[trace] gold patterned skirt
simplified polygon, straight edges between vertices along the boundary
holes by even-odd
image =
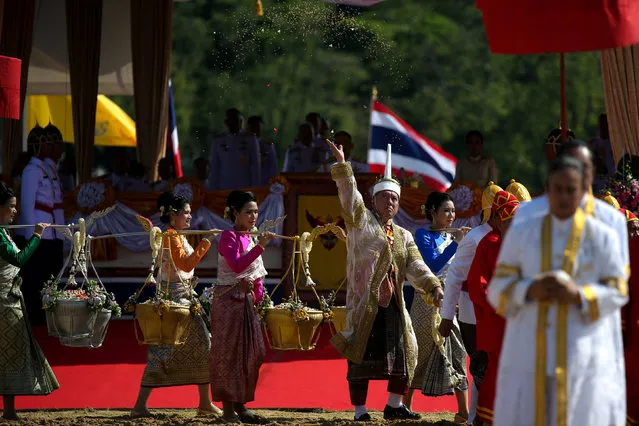
[[[161,387],[208,384],[210,380],[209,367],[209,360],[211,345],[210,335],[204,319],[201,315],[191,315],[186,332],[187,336],[185,343],[179,346],[148,345],[147,364],[141,382],[141,387]],[[180,289],[180,284],[170,283],[170,291],[174,301],[185,305],[187,295]]]
[[[432,336],[433,320],[434,314],[433,310],[438,308],[427,305],[423,298],[416,294],[411,307],[410,314],[418,345],[418,359],[413,380],[410,385],[410,389],[420,389],[426,396],[438,396],[454,394],[452,379],[447,369],[445,360],[436,345]],[[445,339],[444,347],[447,358],[451,363],[455,372],[466,377],[466,352],[462,342],[459,327],[455,324],[449,337]],[[466,378],[462,383],[458,384],[454,389],[463,390],[468,389],[468,383]]]
[[[47,395],[60,387],[52,370],[41,349],[35,340],[27,316],[23,296],[20,290],[21,279],[17,277],[13,282],[0,283],[0,395]]]

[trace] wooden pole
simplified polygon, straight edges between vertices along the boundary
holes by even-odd
[[[561,102],[560,109],[561,107],[560,116],[561,139],[564,143],[567,139],[567,111],[566,88],[565,61],[565,57],[564,53],[560,53],[560,104]]]

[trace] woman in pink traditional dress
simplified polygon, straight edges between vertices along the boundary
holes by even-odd
[[[245,232],[254,228],[258,217],[258,207],[256,198],[252,192],[234,191],[228,196],[226,212],[235,225],[232,231],[222,233],[219,246],[217,283],[214,288],[212,299],[211,328],[212,343],[210,369],[212,396],[213,401],[223,401],[224,420],[255,424],[263,423],[263,419],[254,414],[245,407],[245,403],[253,401],[260,367],[266,354],[258,315],[254,306],[261,301],[263,293],[263,277],[267,274],[261,256],[268,241],[275,236],[271,233],[262,233],[257,241]]]

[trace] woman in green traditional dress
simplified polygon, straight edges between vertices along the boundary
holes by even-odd
[[[23,297],[20,289],[22,282],[18,274],[20,270],[39,245],[42,233],[49,224],[37,224],[31,237],[22,251],[18,249],[5,228],[0,228],[0,349],[0,393],[3,397],[3,418],[11,420],[19,420],[15,407],[15,395],[47,395],[60,387],[57,380],[43,353],[35,340],[28,320]],[[11,223],[17,214],[17,201],[12,189],[0,181],[0,224],[5,225]]]

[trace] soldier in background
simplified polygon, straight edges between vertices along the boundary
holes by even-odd
[[[27,140],[29,150],[32,156],[22,174],[19,224],[31,224],[42,223],[63,224],[64,220],[61,199],[62,193],[57,175],[52,168],[59,154],[62,137],[58,129],[50,124],[46,129],[36,126],[29,134]],[[23,290],[30,323],[37,326],[45,322],[45,314],[41,307],[40,292],[44,283],[52,276],[56,276],[59,272],[63,265],[63,236],[54,229],[48,228],[43,232],[40,245],[29,260],[21,270],[21,274],[24,281]],[[16,230],[16,243],[23,248],[28,239],[33,233],[33,227]]]
[[[63,204],[63,195],[62,182],[58,174],[58,164],[64,152],[64,144],[62,134],[58,128],[51,124],[45,127],[46,137],[52,144],[52,150],[50,156],[45,157],[44,162],[49,168],[52,178],[53,189],[55,194],[54,203],[54,208],[55,224],[64,224],[65,222]],[[58,234],[58,239],[63,239],[62,235]]]
[[[194,160],[193,164],[194,168],[194,176],[205,188],[209,188],[209,183],[208,178],[210,171],[209,160],[203,157],[199,157]]]
[[[329,158],[332,154],[328,148],[325,141],[328,138],[322,135],[328,135],[328,123],[319,113],[311,112],[306,115],[305,119],[307,123],[312,124],[315,136],[313,143],[315,147],[320,149],[325,152],[325,158]]]
[[[211,148],[209,186],[208,190],[217,190],[256,187],[261,185],[261,164],[259,143],[256,137],[243,132],[244,124],[244,118],[239,110],[232,108],[227,110],[225,122],[228,132],[213,139]]]
[[[351,155],[354,148],[351,135],[345,131],[338,131],[335,135],[335,143],[337,146],[342,145],[343,149],[347,161],[351,163],[351,167],[354,173],[369,173],[370,169],[367,163],[355,158]],[[330,172],[330,168],[336,161],[334,156],[330,156],[323,164],[318,171],[321,172]]]
[[[258,116],[252,116],[247,120],[248,134],[255,136],[259,140],[261,167],[261,186],[267,186],[271,178],[278,174],[278,161],[275,143],[272,141],[266,141],[263,137],[264,124],[262,118]]]
[[[133,161],[130,165],[128,176],[122,186],[122,191],[151,191],[151,186],[146,179],[146,168],[141,162],[137,161]]]
[[[173,158],[165,157],[160,159],[158,163],[158,174],[161,180],[154,182],[152,186],[152,190],[162,192],[167,191],[171,184],[174,178],[173,167]]]
[[[316,171],[328,158],[326,150],[318,147],[316,143],[316,137],[314,129],[312,125],[308,123],[304,123],[299,126],[298,133],[296,140],[287,150],[285,158],[283,172],[306,172],[308,173]]]

